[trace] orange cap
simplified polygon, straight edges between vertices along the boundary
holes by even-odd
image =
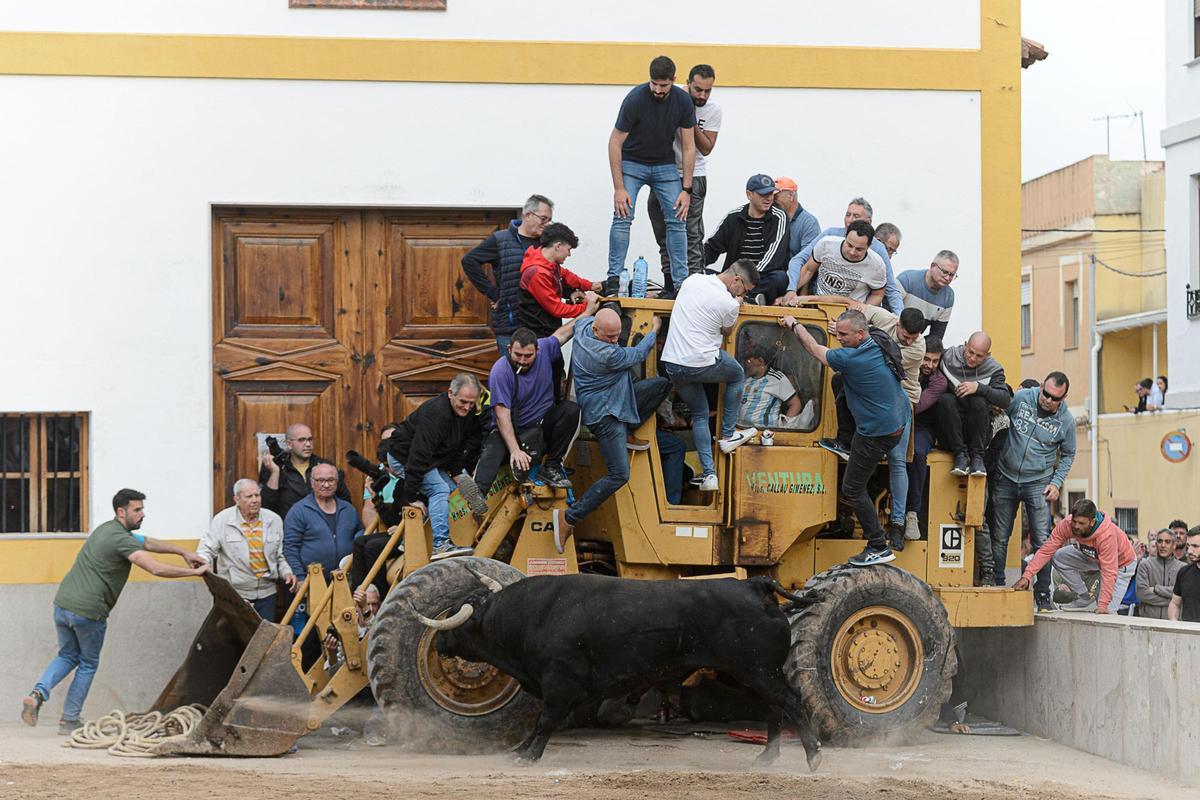
[[[798,187],[795,181],[788,177],[784,176],[781,176],[775,179],[775,188],[780,191],[797,191]]]

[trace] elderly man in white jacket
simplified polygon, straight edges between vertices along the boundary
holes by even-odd
[[[233,487],[234,505],[214,515],[208,530],[202,537],[197,553],[214,567],[216,574],[227,580],[243,599],[250,603],[263,619],[274,622],[275,618],[277,582],[282,581],[290,588],[294,588],[297,580],[283,555],[283,520],[278,514],[262,507],[260,484],[253,480],[244,478],[236,481]]]

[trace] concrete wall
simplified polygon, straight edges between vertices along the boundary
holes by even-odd
[[[1196,708],[1200,706],[1200,624],[1058,613],[1038,616],[1033,627],[1004,629],[965,629],[958,633],[965,667],[967,698],[972,711],[1034,735],[1188,783],[1195,783],[1195,763],[1200,754],[1200,730],[1194,725]]]
[[[183,659],[194,636],[211,608],[211,599],[202,581],[153,581],[128,584],[110,618],[100,664],[84,709],[84,718],[94,718],[115,709],[142,711],[151,705]],[[6,643],[0,650],[0,708],[17,709],[57,651],[52,605],[57,584],[0,585],[0,604],[6,611],[0,618],[0,640]],[[56,688],[41,714],[47,724],[54,724],[61,713],[63,700],[70,683],[70,677]]]

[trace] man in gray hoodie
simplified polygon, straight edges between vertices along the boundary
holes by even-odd
[[[948,390],[938,399],[941,444],[956,456],[951,472],[955,475],[987,474],[984,458],[991,436],[991,420],[988,405],[1006,409],[1013,397],[1007,384],[1003,366],[990,355],[991,339],[987,332],[977,331],[971,335],[965,344],[944,350],[940,368],[948,381]]]
[[[1154,542],[1154,553],[1142,559],[1137,565],[1135,589],[1138,603],[1137,616],[1167,620],[1169,607],[1177,574],[1185,563],[1174,557],[1174,538],[1170,530],[1162,529],[1157,532]]]
[[[1008,543],[1019,503],[1024,503],[1032,523],[1031,542],[1035,550],[1045,543],[1051,531],[1050,504],[1057,501],[1076,452],[1075,422],[1065,403],[1070,381],[1064,373],[1055,371],[1048,374],[1041,385],[1016,391],[1006,411],[1010,420],[1008,439],[994,467],[999,474],[993,476],[990,500],[995,529],[991,531],[995,573],[1003,575]],[[1035,602],[1039,610],[1053,610],[1050,594],[1050,567],[1048,563],[1037,575],[1034,587]]]

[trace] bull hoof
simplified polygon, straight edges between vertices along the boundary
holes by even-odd
[[[822,759],[822,752],[820,749],[816,749],[813,753],[806,753],[807,762],[811,773],[817,771]]]
[[[517,754],[513,759],[513,765],[526,767],[535,765],[539,759],[539,757],[533,757],[523,754]]]
[[[775,762],[778,757],[779,753],[778,751],[773,752],[765,751],[755,759],[755,766],[763,768],[769,767]]]

